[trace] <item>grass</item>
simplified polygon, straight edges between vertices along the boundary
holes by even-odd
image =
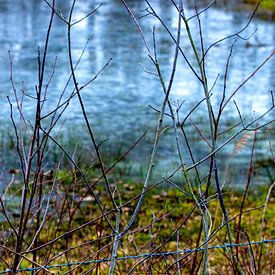
[[[34,267],[38,265],[59,265],[64,263],[81,262],[112,257],[111,264],[101,262],[87,265],[61,267],[52,271],[56,274],[92,274],[124,274],[133,271],[138,274],[183,273],[223,273],[227,274],[242,270],[247,273],[257,273],[268,274],[274,269],[273,252],[271,245],[267,245],[215,250],[187,254],[181,256],[147,257],[140,264],[139,259],[126,259],[116,263],[117,257],[204,247],[229,243],[240,243],[273,238],[275,225],[273,215],[275,208],[273,195],[268,187],[260,187],[249,180],[253,175],[254,148],[256,141],[256,130],[249,127],[262,120],[265,114],[245,126],[238,108],[237,108],[243,128],[237,131],[235,137],[247,130],[254,131],[250,165],[246,189],[250,188],[248,194],[232,188],[220,190],[218,170],[222,172],[223,168],[218,169],[216,163],[215,149],[220,140],[219,133],[220,119],[225,108],[238,89],[225,101],[220,102],[218,113],[214,114],[207,84],[204,56],[200,57],[200,46],[196,46],[187,19],[181,12],[181,5],[179,5],[177,38],[171,74],[167,88],[158,61],[156,47],[152,56],[142,31],[129,7],[124,0],[122,2],[137,25],[145,43],[149,56],[152,60],[165,95],[159,115],[150,161],[142,183],[134,178],[126,177],[132,172],[133,168],[120,149],[103,151],[101,146],[90,126],[80,91],[96,78],[79,88],[72,57],[70,31],[74,24],[71,20],[75,2],[72,4],[68,21],[59,16],[68,26],[68,50],[71,74],[91,143],[88,147],[69,138],[60,144],[41,126],[43,101],[44,74],[47,50],[55,10],[51,8],[51,17],[45,42],[44,57],[39,67],[39,83],[37,91],[35,120],[33,132],[29,137],[29,142],[24,143],[25,132],[14,123],[16,141],[8,147],[15,147],[21,166],[21,172],[13,174],[14,178],[10,182],[6,181],[5,195],[1,197],[1,209],[4,218],[1,222],[1,238],[0,269],[11,268],[14,275],[18,268]],[[182,18],[185,24],[187,35],[197,63],[194,68],[187,62],[202,86],[207,105],[210,125],[209,129],[211,154],[208,172],[202,172],[195,181],[185,168],[180,146],[177,113],[173,108],[169,96],[174,78],[178,58]],[[184,171],[182,176],[176,175],[166,180],[159,174],[157,179],[163,183],[153,187],[155,176],[153,169],[157,160],[164,158],[156,154],[163,132],[167,130],[163,121],[167,104],[169,106],[180,163]],[[58,150],[53,152],[51,165],[55,167],[46,172],[48,149],[56,146]],[[187,136],[181,123],[180,128],[188,146],[191,140]],[[203,128],[198,129],[202,141],[208,140]],[[272,56],[271,54],[257,69],[261,68]],[[157,19],[157,14],[148,2],[151,11]],[[248,141],[240,139],[241,147]],[[274,181],[270,171],[270,183]],[[22,107],[18,104],[19,115]],[[86,138],[79,134],[81,141]],[[108,66],[108,62],[98,73]],[[273,104],[266,115],[274,108]],[[193,160],[193,154],[190,149],[190,156]],[[52,119],[52,128],[56,125]],[[238,183],[242,180],[238,174]],[[16,97],[18,92],[13,88]],[[163,21],[159,20],[165,29]],[[201,169],[201,164],[195,167]],[[232,51],[227,62],[229,63]],[[128,142],[123,142],[122,147]]]
[[[262,0],[260,6],[259,5],[258,15],[263,18],[272,18],[274,21],[275,17],[275,2],[272,0]],[[243,2],[249,5],[254,6],[260,1],[256,0],[246,0]]]
[[[147,253],[156,249],[156,252],[165,251],[173,251],[177,249],[188,249],[196,247],[196,241],[199,234],[201,219],[196,209],[186,222],[181,224],[195,206],[193,200],[178,190],[162,185],[148,192],[139,216],[131,230],[122,241],[118,253],[118,257]],[[92,197],[86,191],[78,175],[73,171],[60,170],[57,175],[57,183],[54,197],[51,202],[50,216],[39,238],[39,246],[51,240],[100,216],[101,214]],[[67,250],[68,252],[61,255],[49,263],[51,265],[77,261],[84,261],[88,259],[100,259],[110,256],[112,240],[108,226],[104,219],[100,218],[93,223],[78,230],[72,234],[68,234],[53,244],[39,250],[38,261],[43,262]],[[275,203],[274,196],[270,198],[265,217],[265,225],[262,236],[260,235],[262,215],[267,192],[267,187],[257,187],[257,189],[252,188],[245,204],[244,211],[250,210],[243,214],[241,229],[241,242],[254,241],[272,238],[275,234],[275,221],[272,216],[275,211]],[[243,192],[239,190],[231,191],[224,190],[225,203],[230,217],[234,235],[236,227]],[[116,185],[117,191],[117,203],[123,205],[140,193],[142,184],[131,181],[118,181]],[[213,271],[220,272],[230,272],[231,266],[226,250],[209,250],[209,268]],[[159,257],[147,260],[135,269],[138,274],[149,272],[152,267],[156,273],[163,272],[175,260],[175,256],[164,259]],[[261,269],[263,273],[267,273],[274,268],[274,261],[272,264],[272,244],[262,246],[262,264]],[[213,231],[222,223],[222,215],[218,200],[214,198],[208,205],[208,209],[213,215]],[[104,206],[106,212],[113,208],[101,182],[95,189]],[[240,249],[240,261],[244,270],[249,270],[251,261],[249,248],[245,247]],[[93,268],[101,274],[107,272],[108,266],[105,262],[101,264],[83,266],[75,270],[75,275]],[[209,243],[210,246],[224,244],[227,240],[225,226],[217,233]],[[120,227],[125,226],[134,209],[135,201],[121,208],[123,214]],[[138,260],[131,259],[126,261],[118,261],[117,274],[125,274]],[[186,265],[180,270],[187,273],[192,266],[192,254],[180,263]],[[253,246],[255,258],[259,257],[259,247]],[[56,275],[69,269],[65,268],[53,270]],[[29,262],[23,260],[21,268],[30,266]],[[0,227],[8,229],[8,223],[2,223]],[[95,173],[91,171],[89,177],[92,182]],[[13,239],[8,239],[9,247],[12,247]],[[172,236],[172,232],[179,228],[179,233]],[[4,264],[0,264],[1,271],[5,268]],[[171,270],[177,271],[175,265]],[[77,205],[83,195],[81,203]],[[24,241],[28,242],[28,235]],[[7,258],[6,263],[12,260]],[[62,194],[67,194],[63,199]]]
[[[264,9],[268,9],[273,11],[274,13],[275,9],[275,2],[272,0],[262,0],[262,1],[260,5],[261,8]],[[260,1],[256,0],[245,0],[246,3],[252,4],[256,4]]]

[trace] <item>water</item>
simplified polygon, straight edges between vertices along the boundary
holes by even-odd
[[[74,62],[76,62],[86,42],[90,40],[77,71],[77,76],[80,86],[88,81],[112,58],[110,65],[83,93],[86,108],[98,140],[109,138],[105,146],[124,148],[130,144],[149,127],[149,133],[146,139],[131,156],[135,162],[142,165],[148,161],[153,139],[153,132],[157,123],[157,114],[148,105],[159,109],[164,96],[158,79],[144,70],[154,71],[154,67],[148,58],[146,49],[135,25],[119,0],[107,0],[95,14],[73,27],[72,51]],[[50,12],[49,8],[43,1],[31,0],[1,0],[0,5],[0,40],[1,44],[0,61],[0,112],[3,128],[8,127],[10,110],[6,97],[10,95],[11,101],[15,103],[9,79],[10,74],[9,49],[13,60],[13,78],[19,95],[24,80],[24,92],[34,97],[37,83],[37,46],[43,48]],[[272,51],[275,43],[275,23],[255,19],[241,35],[245,38],[251,37],[248,41],[239,39],[234,47],[228,75],[227,95],[231,94],[255,69]],[[55,18],[50,41],[45,79],[50,78],[56,56],[57,62],[53,78],[49,86],[47,97],[43,111],[45,115],[49,110],[53,110],[70,74],[67,49],[67,32],[65,24],[59,19]],[[235,100],[243,117],[249,119],[266,111],[271,105],[270,92],[275,86],[275,65],[273,57],[237,94]],[[241,29],[247,22],[250,15],[239,12],[231,12],[213,7],[201,16],[205,49],[214,42]],[[171,96],[175,106],[184,101],[180,113],[181,121],[196,103],[204,97],[200,84],[191,72],[183,58],[180,56]],[[166,82],[168,82],[173,60],[174,46],[169,36],[155,17],[147,16],[139,20],[148,43],[152,50],[152,27],[156,28],[157,53]],[[221,98],[226,61],[232,44],[236,37],[223,42],[211,50],[207,56],[206,65],[209,87],[213,85],[218,75],[220,75],[213,91],[212,99],[216,113]],[[193,114],[186,129],[194,146],[194,155],[197,160],[206,155],[210,149],[202,140],[192,124],[196,124],[208,137],[206,107],[203,103]],[[87,138],[78,101],[75,97],[61,119],[61,134],[85,140]],[[178,164],[174,142],[171,131],[164,136],[160,146],[159,155],[161,167],[167,167],[165,174]],[[174,35],[177,27],[177,16],[174,7],[166,0],[153,0],[152,5]],[[235,155],[233,172],[245,174],[249,156],[252,138],[248,137],[245,150]],[[100,1],[77,1],[73,21],[80,19],[99,5]],[[224,113],[221,123],[221,130],[239,121],[238,114],[234,105],[231,101]],[[257,151],[257,159],[269,159],[271,155],[265,133],[260,133]],[[142,16],[147,6],[143,1],[127,1],[137,16]],[[185,33],[180,43],[191,64],[196,64]],[[34,110],[33,99],[25,95],[24,112],[27,118],[31,120]],[[70,8],[69,1],[57,1],[57,8],[66,18]],[[220,159],[228,158],[234,148],[234,143],[219,153]],[[196,19],[190,22],[196,43],[199,43],[198,26]],[[187,4],[185,11],[187,17],[195,13]],[[72,92],[71,83],[65,94],[65,99]],[[274,117],[274,112],[269,114],[265,121]],[[221,137],[219,143],[223,142],[227,137]],[[166,117],[165,124],[169,124],[170,120]],[[6,130],[2,132],[1,139],[5,136]]]

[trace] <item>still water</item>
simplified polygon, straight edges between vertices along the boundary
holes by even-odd
[[[109,139],[104,145],[118,151],[125,148],[148,128],[149,133],[143,142],[130,157],[140,166],[148,162],[154,130],[157,124],[157,114],[149,105],[159,110],[164,96],[158,79],[153,75],[146,72],[155,70],[149,59],[141,37],[120,0],[107,0],[95,14],[75,25],[72,31],[72,52],[75,63],[79,57],[88,39],[86,50],[76,71],[79,85],[85,84],[112,58],[111,63],[97,79],[82,92],[85,106],[98,140]],[[45,2],[36,0],[0,0],[0,7],[0,112],[2,128],[1,139],[5,139],[10,112],[7,96],[15,103],[9,79],[10,75],[10,64],[8,52],[10,49],[13,63],[13,78],[19,95],[24,81],[24,93],[35,97],[35,85],[37,85],[37,46],[43,47],[50,13],[50,9]],[[227,97],[271,54],[275,44],[275,23],[255,19],[241,35],[245,40],[237,39],[233,52],[228,73]],[[54,109],[70,75],[68,60],[66,25],[59,19],[55,17],[50,39],[45,79],[50,79],[56,58],[57,58],[54,74],[49,86],[47,96],[43,110],[44,114]],[[266,111],[271,105],[270,92],[275,86],[275,62],[273,58],[249,81],[237,93],[235,100],[242,115],[248,120]],[[147,7],[145,1],[126,1],[139,19],[149,46],[153,50],[152,30],[155,26],[157,52],[161,68],[166,82],[168,82],[174,55],[174,45],[166,31],[157,19],[150,16],[143,16]],[[202,30],[205,49],[214,42],[241,29],[248,22],[249,14],[213,7],[201,15]],[[171,99],[175,107],[183,102],[179,114],[181,122],[197,102],[203,98],[202,87],[180,55],[171,95]],[[216,113],[222,94],[225,68],[230,49],[237,37],[233,37],[212,48],[206,59],[206,71],[210,88],[214,85],[212,100]],[[209,149],[195,128],[199,127],[203,134],[208,137],[206,107],[203,103],[193,114],[187,122],[186,130],[192,144],[196,161],[206,155]],[[87,139],[80,108],[77,99],[73,98],[69,106],[63,115],[59,125],[63,136],[67,135],[80,143]],[[232,161],[234,174],[246,173],[252,139],[249,135],[245,138],[246,148],[236,153],[233,159],[234,142],[218,154],[224,171],[226,167],[224,160]],[[178,164],[172,129],[161,140],[158,158],[160,167],[166,167],[165,174]],[[175,8],[167,0],[155,0],[151,3],[168,28],[176,36],[177,16]],[[273,144],[267,140],[265,132],[260,132],[256,155],[257,159],[271,159],[270,148]],[[230,102],[224,113],[221,123],[221,131],[238,122],[239,117],[234,104]],[[76,4],[73,21],[77,21],[99,5],[101,1],[81,1]],[[181,46],[191,64],[195,65],[195,59],[185,32],[183,31]],[[34,110],[34,100],[25,95],[23,111],[27,118],[31,120]],[[56,9],[66,18],[70,8],[70,1],[56,1]],[[200,45],[197,19],[192,19],[190,23],[195,42]],[[185,12],[187,17],[194,15],[194,9],[186,3]],[[64,98],[70,95],[73,87],[70,83]],[[274,112],[268,115],[266,122],[274,117]],[[165,121],[166,126],[171,122],[168,116]],[[227,137],[221,137],[219,143],[223,142]],[[261,178],[266,178],[264,171]]]

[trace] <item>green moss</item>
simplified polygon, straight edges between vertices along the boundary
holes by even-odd
[[[275,11],[275,2],[272,0],[262,0],[260,6],[261,8],[268,9]],[[256,0],[245,0],[245,3],[252,4],[256,4],[260,1]]]
[[[259,16],[264,18],[268,18],[272,17],[274,20],[275,16],[275,1],[273,0],[262,0],[260,5],[259,8],[258,12]],[[244,3],[255,6],[259,1],[257,0],[245,0]]]

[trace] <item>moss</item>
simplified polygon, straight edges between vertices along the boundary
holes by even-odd
[[[275,17],[275,1],[273,0],[262,0],[260,6],[259,5],[258,15],[263,18],[272,18],[274,21]],[[250,5],[254,7],[260,1],[256,0],[245,0],[244,3],[250,6]]]
[[[275,2],[272,0],[262,0],[260,6],[261,8],[268,9],[275,11]],[[250,4],[256,4],[260,1],[256,0],[246,0],[243,2]]]

